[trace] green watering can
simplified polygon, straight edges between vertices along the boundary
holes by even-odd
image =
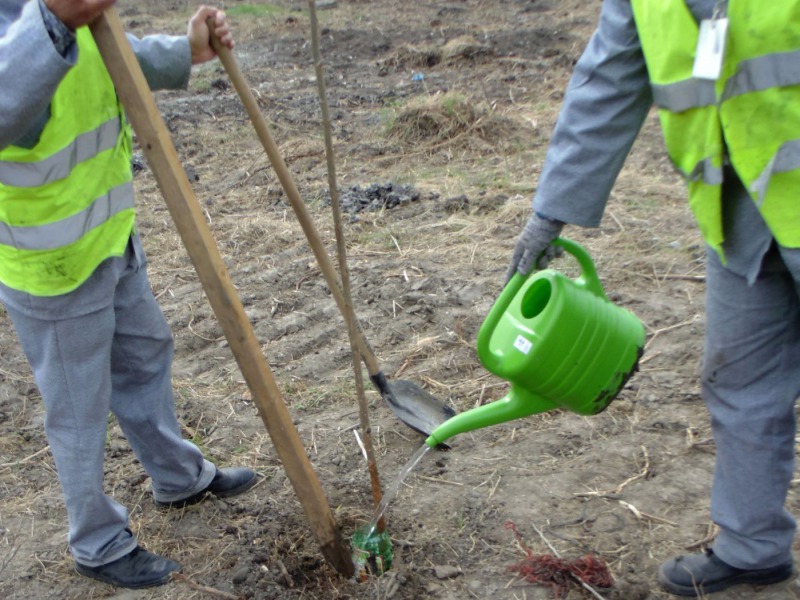
[[[582,415],[594,415],[605,409],[616,396],[636,369],[643,350],[645,330],[638,318],[629,311],[615,305],[606,297],[591,258],[585,249],[574,241],[560,238],[553,242],[575,257],[582,270],[580,278],[572,279],[552,269],[547,269],[524,276],[516,273],[505,287],[480,328],[477,340],[477,350],[480,361],[490,372],[510,382],[509,392],[501,399],[456,415],[434,429],[425,442],[432,448],[458,434],[562,407]]]

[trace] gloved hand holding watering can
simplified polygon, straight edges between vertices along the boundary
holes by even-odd
[[[560,235],[564,225],[563,221],[553,220],[534,212],[526,224],[517,240],[511,260],[505,276],[505,285],[509,282],[515,273],[526,276],[533,268],[542,269],[546,268],[551,260],[560,255],[564,252],[559,246],[553,245],[553,241]]]
[[[459,414],[437,427],[425,441],[432,448],[457,434],[551,410],[563,408],[582,415],[594,415],[605,409],[616,396],[636,369],[644,347],[645,331],[641,322],[629,311],[610,302],[605,294],[591,258],[585,249],[573,241],[556,237],[563,225],[534,215],[517,243],[518,252],[509,270],[512,275],[478,331],[477,356],[488,371],[510,382],[510,389],[504,398]],[[567,251],[581,266],[581,277],[572,279],[552,269],[529,273],[519,262],[537,259],[540,266],[549,246]]]

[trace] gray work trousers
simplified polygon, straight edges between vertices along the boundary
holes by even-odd
[[[749,285],[746,277],[725,268],[714,251],[707,252],[706,330],[702,379],[703,394],[711,419],[716,449],[716,460],[711,497],[711,519],[720,526],[720,533],[713,545],[714,553],[728,564],[744,569],[767,568],[792,562],[792,542],[796,526],[794,518],[786,509],[785,502],[794,467],[795,443],[795,402],[800,392],[800,312],[799,301],[800,264],[797,251],[780,250],[773,244],[764,257],[757,276]]]
[[[45,430],[63,491],[69,523],[69,547],[76,561],[92,567],[114,561],[134,549],[137,543],[128,527],[128,510],[103,492],[103,465],[109,412],[113,413],[136,456],[151,479],[154,497],[163,502],[183,499],[207,487],[216,470],[195,445],[182,438],[174,409],[171,383],[172,335],[150,288],[143,260],[131,243],[125,257],[108,259],[77,291],[58,298],[28,298],[23,302],[5,303],[33,372],[46,409]],[[57,318],[59,301],[67,316]],[[6,301],[11,292],[5,290]]]

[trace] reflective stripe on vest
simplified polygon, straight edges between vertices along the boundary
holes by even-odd
[[[785,87],[800,84],[800,50],[764,55],[739,62],[737,72],[731,76],[727,82],[721,98],[723,101],[749,92],[763,91],[775,87]]]
[[[102,124],[96,129],[80,135],[69,145],[56,153],[42,160],[35,162],[0,162],[0,184],[21,188],[29,188],[38,187],[67,177],[78,164],[92,158],[102,151],[111,149],[115,147],[121,132],[120,120],[118,115]]]
[[[766,190],[773,175],[779,173],[786,173],[800,169],[800,140],[794,140],[784,144],[773,157],[767,166],[751,185],[751,189],[757,193],[757,196],[760,200],[756,203],[760,205],[766,195]]]
[[[721,192],[723,162],[728,160],[750,193],[778,243],[787,247],[800,247],[800,212],[796,192],[800,187],[800,3],[796,0],[766,4],[752,0],[728,0],[728,41],[721,77],[717,82],[692,78],[692,69],[699,28],[684,0],[632,0],[633,11],[670,157],[689,183],[690,204],[707,242],[721,252],[723,238]]]
[[[670,84],[651,84],[654,102],[659,107],[674,112],[682,112],[690,109],[716,104],[716,95],[714,83],[708,80],[689,79]]]
[[[761,56],[740,62],[737,71],[727,82],[721,97],[721,101],[750,92],[762,91],[774,87],[782,87],[800,84],[800,51]],[[689,109],[717,104],[715,82],[708,80],[692,78],[669,84],[652,84],[654,102],[658,107],[674,112],[681,112]]]
[[[37,226],[23,227],[13,227],[0,221],[0,243],[21,250],[48,250],[70,245],[78,241],[91,230],[101,225],[117,214],[134,206],[133,185],[129,182],[112,189],[105,195],[97,199],[86,209],[63,220]]]
[[[689,181],[699,181],[711,186],[721,185],[723,181],[723,171],[722,167],[714,165],[712,159],[704,159],[696,164],[690,173],[684,173],[684,177]]]
[[[105,259],[123,255],[135,225],[131,163],[132,151],[131,134],[111,80],[89,30],[84,27],[77,30],[78,61],[68,72],[57,88],[50,105],[50,116],[34,148],[10,146],[0,151],[0,281],[9,287],[37,296],[51,296],[65,294],[80,286]]]

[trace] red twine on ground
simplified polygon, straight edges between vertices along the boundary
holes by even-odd
[[[506,521],[505,528],[512,530],[520,546],[527,555],[523,560],[506,568],[510,572],[514,572],[523,577],[529,582],[551,587],[554,598],[561,598],[569,592],[570,586],[576,584],[576,579],[594,587],[603,588],[610,588],[615,581],[607,565],[603,560],[591,555],[573,559],[564,559],[546,554],[535,554],[524,542],[513,521]]]

